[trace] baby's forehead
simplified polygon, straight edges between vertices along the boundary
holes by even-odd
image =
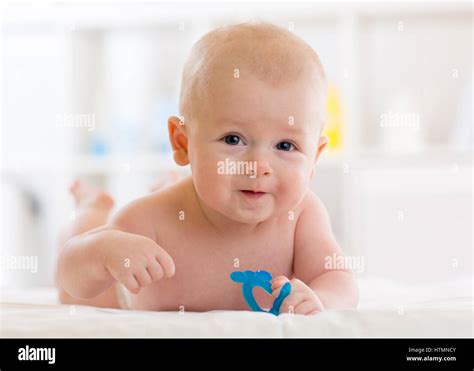
[[[273,131],[288,128],[292,131],[311,129],[315,127],[320,127],[325,120],[326,104],[318,104],[318,94],[305,79],[274,86],[250,74],[246,76],[245,71],[237,83],[228,79],[222,79],[210,87],[209,100],[205,117],[215,125],[228,126],[234,125],[234,127],[245,126],[268,129]]]
[[[282,103],[283,99],[277,104],[268,97],[261,95],[258,100],[252,96],[233,102],[228,99],[220,99],[217,97],[213,104],[210,104],[205,118],[197,120],[197,127],[208,133],[219,134],[232,132],[251,136],[252,137],[260,137],[285,135],[292,136],[312,136],[317,135],[324,123],[319,110],[313,105],[303,103],[299,104],[297,98],[294,104],[290,105]]]
[[[281,118],[280,120],[268,119],[269,120],[255,119],[251,115],[243,117],[233,117],[227,118],[225,115],[222,119],[214,120],[209,122],[211,128],[218,129],[223,129],[240,130],[247,133],[256,132],[263,134],[267,133],[272,135],[277,134],[310,135],[314,134],[318,129],[317,120],[307,120],[296,123],[294,119],[286,118]]]

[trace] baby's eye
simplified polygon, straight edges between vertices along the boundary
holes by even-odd
[[[227,135],[223,138],[226,144],[233,145],[243,145],[243,142],[239,136],[232,134],[231,135]]]
[[[277,148],[278,150],[287,151],[291,151],[295,149],[295,146],[291,143],[287,141],[282,141],[277,144]]]

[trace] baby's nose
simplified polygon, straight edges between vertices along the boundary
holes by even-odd
[[[267,160],[263,159],[258,159],[260,160],[256,160],[256,171],[257,177],[259,177],[271,175],[272,171],[272,170],[271,166]]]

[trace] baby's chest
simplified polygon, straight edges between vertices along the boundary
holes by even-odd
[[[278,237],[274,236],[266,236],[266,238],[243,239],[239,241],[225,241],[211,238],[207,239],[197,238],[192,241],[183,241],[170,252],[176,267],[176,273],[173,278],[159,282],[150,287],[156,299],[152,304],[155,310],[177,310],[200,311],[234,309],[232,310],[247,309],[241,290],[241,285],[234,282],[230,279],[230,274],[235,271],[255,270],[265,270],[270,272],[274,277],[279,275],[292,276],[293,258],[293,237],[283,238],[280,233]]]

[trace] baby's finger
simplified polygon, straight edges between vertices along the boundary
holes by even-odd
[[[293,290],[296,291],[305,291],[309,288],[308,287],[305,283],[298,279],[294,278],[290,280],[292,287]]]
[[[307,296],[303,293],[299,292],[292,292],[283,302],[280,308],[280,313],[294,313],[295,307],[305,300],[306,300]]]
[[[273,291],[277,290],[282,287],[285,283],[291,281],[285,276],[277,276],[271,281],[272,285],[272,289]]]
[[[169,254],[163,249],[160,246],[158,250],[156,253],[155,257],[161,266],[164,272],[164,276],[167,278],[174,276],[175,272],[175,265],[173,260]]]
[[[164,273],[163,269],[160,264],[156,259],[152,259],[149,263],[147,270],[149,273],[153,281],[157,281],[162,279],[164,277]]]
[[[152,278],[149,273],[146,269],[142,269],[140,270],[136,271],[134,275],[136,279],[140,286],[140,287],[144,287],[150,285],[152,282]]]
[[[320,310],[315,301],[311,299],[306,299],[294,307],[294,314],[299,314],[306,315],[318,313],[320,312]]]
[[[126,289],[135,294],[139,293],[140,287],[134,275],[127,275],[127,276],[123,278],[120,282]]]

